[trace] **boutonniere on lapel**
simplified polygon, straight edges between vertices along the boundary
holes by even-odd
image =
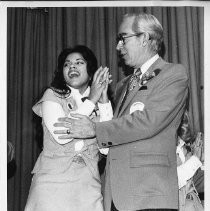
[[[154,77],[158,75],[160,73],[161,69],[155,69],[152,73],[146,72],[142,77],[140,81],[139,85],[141,89],[144,87],[146,87],[147,90],[147,86],[145,86],[146,83]]]

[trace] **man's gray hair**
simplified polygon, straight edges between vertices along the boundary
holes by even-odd
[[[141,13],[139,14],[128,14],[124,15],[124,19],[126,19],[130,17],[132,18],[132,17],[134,18],[132,26],[132,30],[136,33],[140,33],[140,32],[144,33],[148,33],[151,40],[151,46],[153,51],[158,52],[161,50],[161,46],[163,41],[163,30],[162,26],[155,16],[151,15],[152,14]]]

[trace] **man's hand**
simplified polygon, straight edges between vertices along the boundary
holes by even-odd
[[[204,147],[203,134],[200,132],[198,132],[195,140],[192,147],[192,151],[193,155],[197,156],[199,160],[203,163],[204,163]]]
[[[68,129],[64,130],[55,130],[54,133],[56,134],[60,134],[62,135],[57,138],[62,139],[79,138],[83,139],[88,138],[92,138],[96,136],[95,127],[96,127],[94,122],[90,120],[90,118],[84,115],[76,114],[72,114],[70,115],[74,118],[63,117],[65,118],[59,118],[57,123],[54,124],[55,127],[65,127]],[[69,135],[67,131],[71,132],[69,133]]]

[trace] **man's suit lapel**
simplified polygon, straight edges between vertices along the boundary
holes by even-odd
[[[122,101],[125,94],[126,89],[128,81],[130,80],[128,79],[126,84],[125,84],[119,101],[118,102],[114,115],[114,118],[116,118],[116,117],[121,115],[122,113],[127,107],[132,99],[133,99],[140,88],[140,86],[138,85],[135,87],[133,91],[129,94],[120,111],[119,112],[119,108],[120,106]],[[155,61],[147,71],[150,75],[154,70],[158,69],[162,69],[163,67],[166,63],[161,57],[156,60],[158,61]],[[145,73],[141,76],[143,77],[143,76]]]
[[[124,80],[121,86],[123,88],[121,88],[122,90],[119,98],[118,99],[116,107],[114,114],[114,118],[118,116],[120,106],[122,102],[126,92],[129,81],[131,77],[131,74],[128,78],[127,76],[127,79]]]
[[[129,94],[127,97],[127,98],[124,103],[124,104],[119,112],[118,116],[120,116],[122,112],[123,111],[124,111],[126,107],[127,107],[129,103],[133,98],[136,94],[139,89],[139,88],[138,84]]]
[[[147,72],[143,74],[142,77],[146,74],[150,74],[149,75],[153,73],[151,72],[153,72],[157,69],[162,69],[163,67],[166,63],[160,56],[157,60],[157,61],[154,62],[151,66],[152,67],[148,67],[150,68],[146,71]]]

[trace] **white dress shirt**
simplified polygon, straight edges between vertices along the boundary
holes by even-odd
[[[141,68],[141,71],[142,73],[140,77],[140,79],[143,75],[149,68],[159,57],[159,55],[157,54],[155,55],[144,63],[140,68]],[[135,71],[138,69],[135,69],[134,72],[135,74]]]
[[[202,164],[198,157],[193,155],[187,160],[185,160],[185,157],[183,149],[184,143],[184,141],[183,140],[179,138],[179,144],[177,147],[177,148],[176,152],[180,159],[182,163],[182,164],[177,167],[178,179],[178,181],[179,189],[186,185],[188,180],[192,178],[197,170],[202,166]]]

